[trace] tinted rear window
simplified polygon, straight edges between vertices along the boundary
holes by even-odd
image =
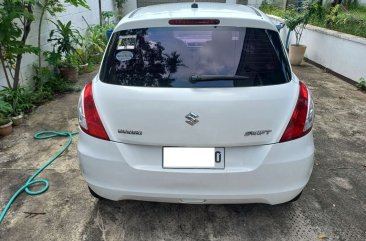
[[[291,78],[291,71],[277,32],[269,30],[249,28],[231,27],[161,27],[157,28],[150,28],[126,30],[114,33],[107,50],[100,77],[103,82],[112,84],[129,86],[164,87],[183,87],[187,88],[204,87],[237,87],[274,85],[288,82]],[[247,78],[238,80],[224,79],[193,81],[191,77],[199,75],[247,76]]]

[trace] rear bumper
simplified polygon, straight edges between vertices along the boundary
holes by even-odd
[[[270,145],[246,147],[233,147],[225,148],[225,169],[210,170],[206,169],[162,169],[161,147],[133,145],[100,140],[80,132],[78,149],[81,171],[91,189],[99,195],[112,200],[122,200],[126,199],[181,203],[260,203],[277,204],[289,201],[300,193],[307,183],[310,177],[313,165],[314,149],[312,133],[293,141]]]

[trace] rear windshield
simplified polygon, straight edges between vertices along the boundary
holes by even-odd
[[[291,78],[291,71],[281,43],[278,32],[262,29],[235,27],[162,27],[126,30],[114,33],[107,50],[100,75],[101,81],[112,84],[127,86],[165,87],[175,87],[190,88],[263,86],[280,84],[288,82]]]

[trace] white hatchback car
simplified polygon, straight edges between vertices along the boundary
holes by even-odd
[[[301,193],[309,179],[313,168],[314,146],[311,132],[314,116],[314,106],[309,90],[292,72],[287,55],[276,28],[265,14],[255,8],[234,4],[202,3],[196,4],[183,3],[151,6],[137,9],[122,19],[115,29],[109,43],[99,72],[92,83],[87,84],[81,94],[79,105],[80,134],[78,148],[81,170],[94,196],[115,200],[129,199],[181,203],[260,203],[277,204],[296,199]]]

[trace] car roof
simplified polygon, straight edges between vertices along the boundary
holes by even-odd
[[[227,21],[222,21],[222,25],[227,25],[232,26],[239,25],[253,27],[255,25],[261,28],[276,30],[276,28],[268,17],[261,11],[253,7],[238,4],[218,3],[213,3],[203,2],[197,3],[199,8],[191,8],[192,2],[185,2],[183,3],[172,3],[155,5],[139,8],[126,15],[119,23],[116,28],[116,30],[127,29],[122,26],[125,25],[133,26],[133,23],[139,22],[138,27],[141,27],[141,22],[148,21],[147,23],[154,24],[150,21],[155,20],[180,19],[192,19],[213,18],[223,20],[229,20]],[[237,21],[237,25],[233,23]]]

